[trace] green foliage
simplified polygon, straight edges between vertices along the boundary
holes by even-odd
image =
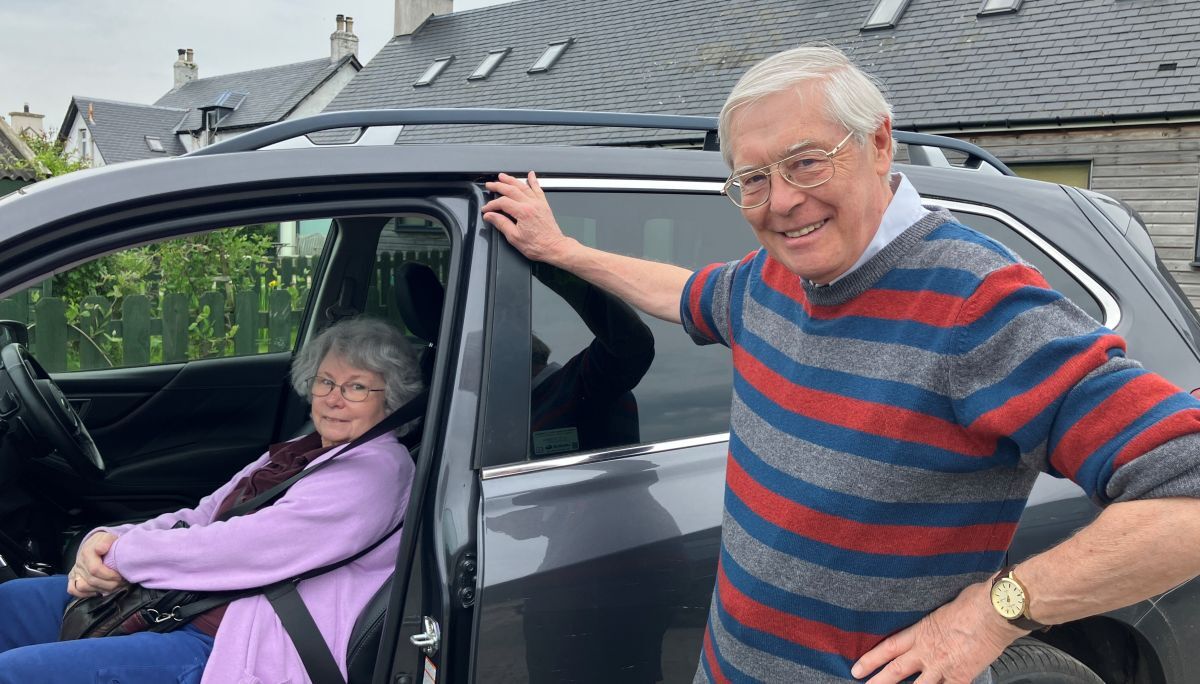
[[[47,134],[36,134],[26,133],[21,136],[34,153],[34,159],[11,162],[12,167],[18,169],[31,169],[36,172],[39,178],[44,178],[62,175],[78,170],[90,167],[90,162],[68,153],[63,142]]]

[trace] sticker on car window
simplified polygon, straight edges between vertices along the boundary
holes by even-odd
[[[543,456],[579,450],[578,430],[574,427],[565,427],[534,432],[532,436],[534,456]]]

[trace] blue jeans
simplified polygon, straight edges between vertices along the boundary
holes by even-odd
[[[60,642],[58,636],[64,610],[72,597],[67,593],[65,576],[13,580],[0,584],[0,684],[194,684],[199,682],[214,640],[190,625],[170,633],[140,633],[126,636],[88,639]]]

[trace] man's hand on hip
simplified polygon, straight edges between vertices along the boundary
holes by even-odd
[[[852,669],[852,675],[860,679],[880,670],[868,680],[868,684],[895,684],[916,673],[921,673],[915,684],[969,684],[991,664],[1009,644],[1027,633],[1007,623],[991,608],[988,584],[982,583],[968,586],[952,601],[940,607],[915,624],[889,637],[862,656]]]

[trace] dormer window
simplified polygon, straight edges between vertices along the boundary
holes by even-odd
[[[414,84],[414,87],[421,86],[427,86],[433,83],[434,81],[449,65],[455,57],[451,56],[450,57],[442,58],[436,60],[431,64]]]
[[[978,13],[980,15],[985,15],[1015,12],[1018,10],[1022,0],[983,0],[981,7]]]
[[[573,39],[567,39],[567,40],[550,44],[540,57],[527,71],[527,73],[536,73],[548,71],[559,59],[569,46],[573,43]]]
[[[879,0],[861,29],[870,29],[891,28],[896,25],[907,6],[909,0]]]
[[[468,78],[468,80],[479,80],[486,79],[496,68],[500,63],[508,54],[511,50],[507,48],[501,51],[495,51],[488,54],[474,72]]]

